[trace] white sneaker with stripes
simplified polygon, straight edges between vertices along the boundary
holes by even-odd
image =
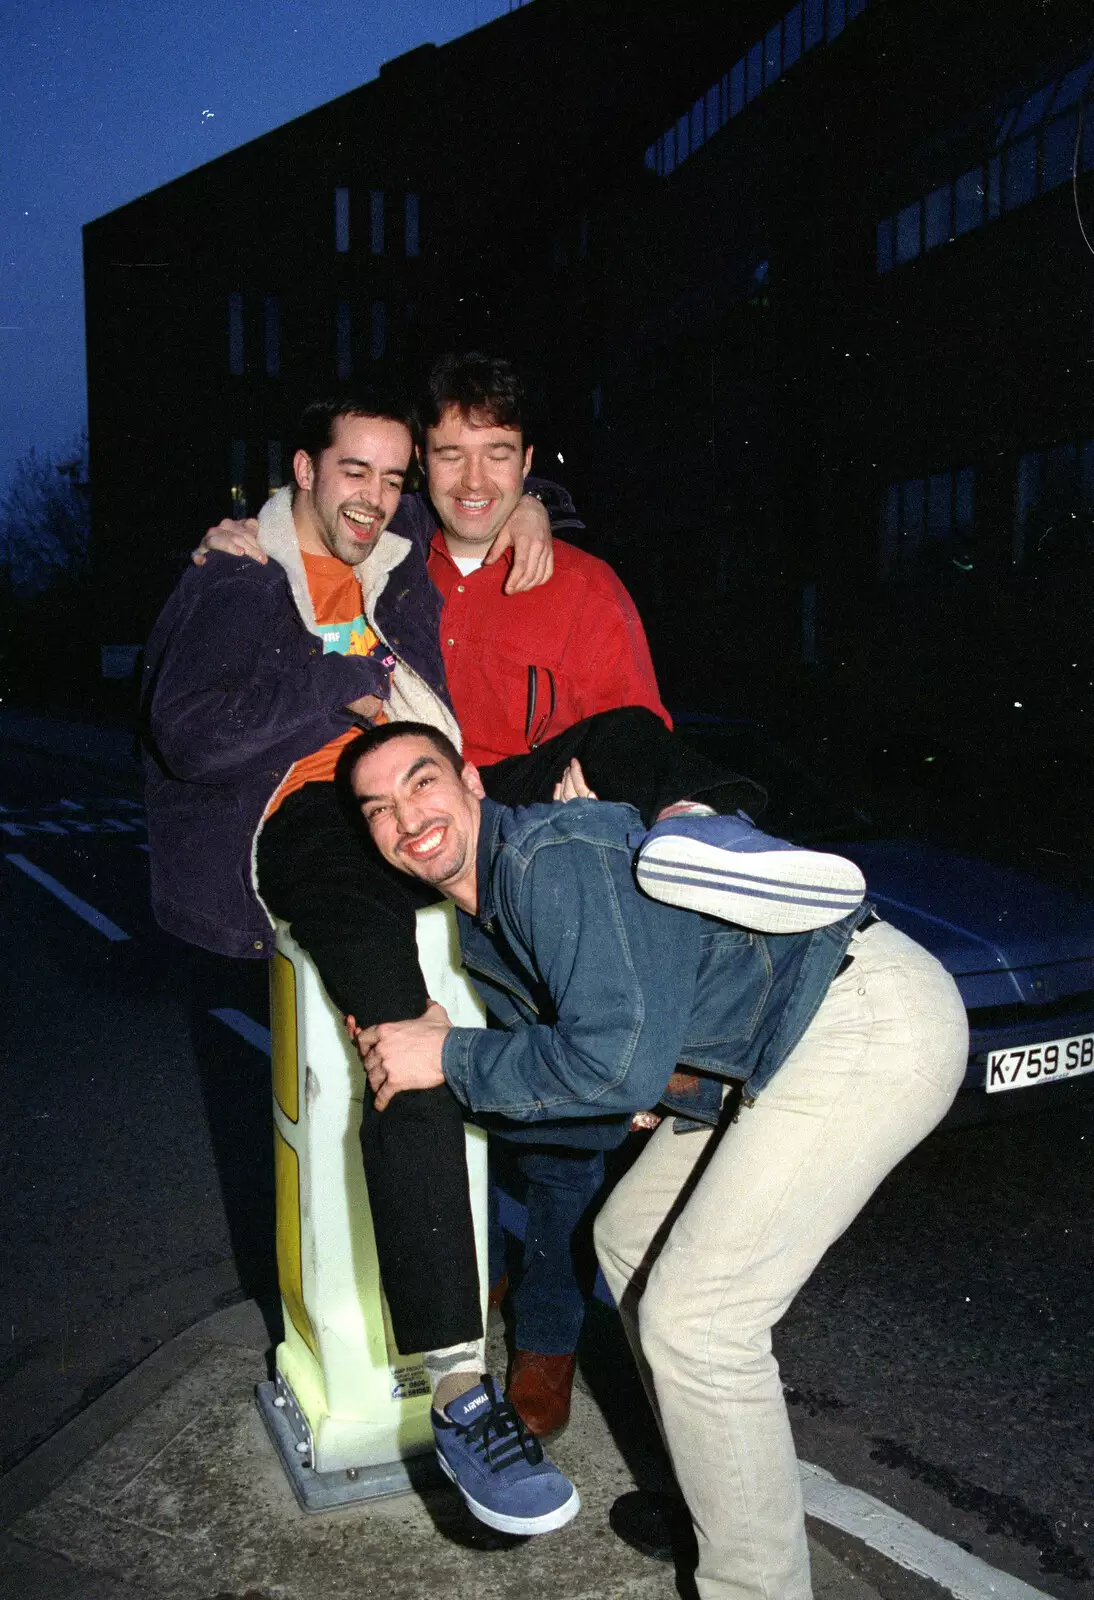
[[[636,874],[639,886],[653,898],[710,915],[756,931],[780,934],[806,932],[843,919],[863,901],[866,887],[862,871],[852,862],[837,855],[803,849],[761,832],[742,813],[734,816],[706,815],[676,815],[653,825],[637,851]]]

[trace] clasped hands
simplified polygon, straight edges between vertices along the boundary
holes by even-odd
[[[375,1109],[382,1112],[398,1092],[439,1087],[445,1083],[442,1062],[444,1041],[452,1025],[443,1005],[431,1001],[422,1016],[404,1021],[382,1023],[358,1029],[353,1016],[346,1017],[347,1031],[360,1056],[375,1099]]]

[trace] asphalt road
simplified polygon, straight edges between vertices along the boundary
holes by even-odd
[[[7,1134],[0,1179],[6,1246],[1,1273],[0,1413],[5,1419],[1,1465],[12,1463],[171,1334],[236,1297],[274,1298],[267,1057],[212,1013],[226,1010],[265,1025],[265,969],[206,958],[157,932],[147,906],[147,863],[138,790],[93,768],[5,747],[0,785],[0,999]],[[802,1455],[1045,1592],[1072,1600],[1094,1600],[1094,1235],[1090,1225],[1094,1110],[1047,1088],[1028,1091],[1009,1121],[940,1131],[902,1165],[820,1267],[778,1331],[777,1345]],[[594,1388],[628,1426],[640,1403],[621,1377],[615,1318],[597,1310],[587,1331],[585,1365]],[[29,865],[108,920],[90,923],[28,871]]]

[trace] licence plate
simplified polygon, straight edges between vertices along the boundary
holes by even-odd
[[[1016,1089],[1036,1084],[1060,1082],[1094,1072],[1094,1032],[1083,1035],[1028,1046],[988,1052],[985,1090],[990,1093]]]

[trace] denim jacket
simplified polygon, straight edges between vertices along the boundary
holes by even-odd
[[[526,1124],[529,1137],[544,1138],[547,1124],[564,1121],[568,1143],[617,1143],[631,1113],[663,1102],[701,1122],[717,1121],[724,1080],[739,1080],[748,1099],[758,1094],[805,1033],[868,907],[834,925],[803,935],[763,935],[652,900],[636,889],[633,855],[644,828],[632,807],[591,801],[513,810],[485,800],[478,849],[478,916],[458,915],[465,966],[500,1030],[453,1028],[445,1039],[444,1075],[459,1099],[474,1111]],[[679,1063],[704,1073],[699,1092],[675,1103],[665,1098],[668,1079]],[[606,1119],[613,1134],[595,1124],[583,1133],[582,1118]]]

